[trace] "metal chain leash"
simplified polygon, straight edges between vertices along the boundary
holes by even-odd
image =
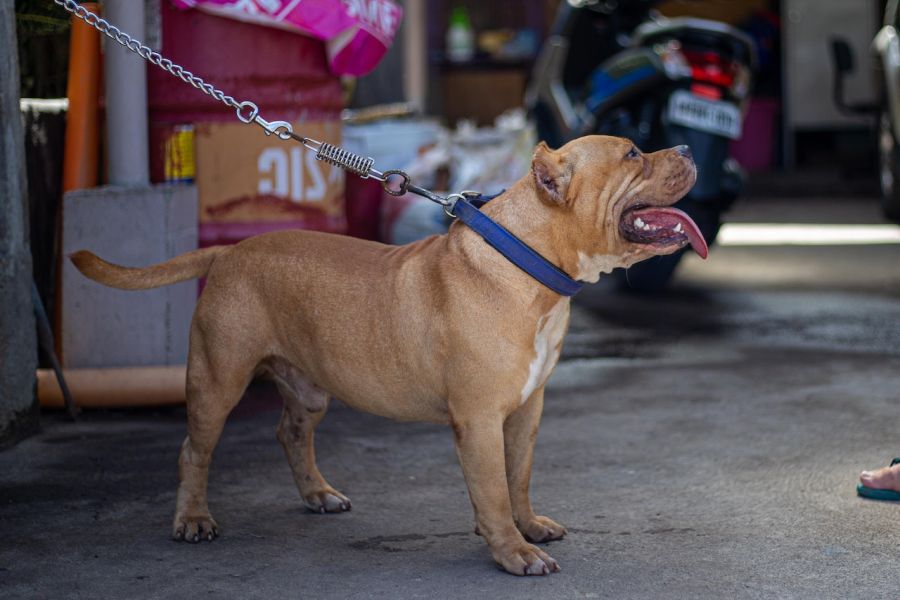
[[[149,62],[235,110],[237,118],[244,123],[255,123],[263,129],[266,135],[274,135],[283,140],[295,140],[316,153],[317,159],[344,169],[364,179],[371,178],[381,182],[383,188],[387,193],[397,196],[412,192],[444,206],[446,212],[451,216],[457,193],[445,198],[428,190],[411,184],[409,175],[399,170],[380,171],[373,168],[374,159],[356,154],[340,147],[296,134],[288,121],[268,121],[263,119],[256,104],[246,100],[241,102],[148,47],[138,40],[82,6],[74,0],[54,0],[54,2],[99,31]],[[395,183],[389,182],[394,177]]]

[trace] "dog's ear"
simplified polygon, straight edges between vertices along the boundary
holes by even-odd
[[[567,191],[571,174],[560,151],[551,150],[543,140],[537,147],[533,156],[532,165],[532,170],[538,194],[542,201],[552,205],[561,206],[568,206]]]

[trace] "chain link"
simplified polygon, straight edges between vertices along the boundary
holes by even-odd
[[[291,124],[285,121],[267,121],[260,116],[258,106],[250,101],[239,102],[234,98],[186,69],[161,55],[109,22],[86,9],[74,0],[54,0],[55,3],[83,20],[88,24],[149,62],[229,107],[235,109],[238,119],[245,123],[254,123],[260,125],[267,135],[274,134],[284,140],[295,139],[313,150],[318,150],[322,143],[315,140],[294,134]]]
[[[284,121],[267,121],[260,116],[258,106],[250,100],[239,101],[150,48],[109,22],[86,9],[74,0],[54,0],[54,2],[110,38],[149,62],[229,107],[235,110],[237,118],[243,123],[259,125],[267,135],[274,135],[283,140],[296,140],[307,148],[316,152],[316,159],[335,165],[363,178],[372,178],[381,182],[384,190],[393,195],[402,195],[408,191],[425,197],[446,207],[452,206],[452,201],[427,190],[411,185],[409,176],[405,172],[394,170],[382,172],[373,168],[373,159],[360,156],[335,146],[294,133],[291,123]],[[393,177],[393,183],[389,181]]]

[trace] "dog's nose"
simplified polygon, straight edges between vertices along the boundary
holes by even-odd
[[[675,148],[678,153],[683,156],[690,159],[692,158],[692,153],[690,147],[687,145],[680,145]]]

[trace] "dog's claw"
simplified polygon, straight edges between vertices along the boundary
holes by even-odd
[[[350,500],[335,490],[328,488],[328,489],[303,496],[303,502],[308,509],[319,514],[344,512],[351,510],[352,506]]]
[[[549,568],[543,560],[539,559],[533,563],[526,565],[523,575],[549,575]]]
[[[560,539],[567,534],[566,528],[547,517],[541,516],[536,516],[526,522],[517,523],[518,528],[527,540],[534,543],[542,543]]]
[[[201,540],[212,541],[218,536],[218,527],[212,517],[207,514],[203,516],[180,517],[176,518],[173,533],[173,539],[176,541],[183,541],[189,543],[199,543]]]
[[[513,550],[502,554],[495,554],[495,559],[508,572],[516,575],[529,576],[545,576],[553,572],[560,572],[560,567],[556,561],[537,547],[524,543]]]

